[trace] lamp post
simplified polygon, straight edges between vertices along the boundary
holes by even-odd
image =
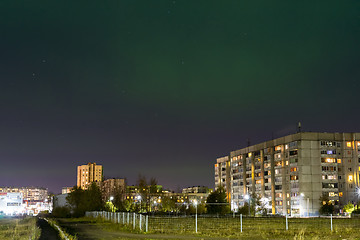
[[[248,200],[248,216],[250,216],[250,197],[247,193],[244,197],[245,200]]]
[[[196,211],[195,220],[195,231],[197,234],[197,204],[198,204],[197,200],[194,200],[195,207]]]

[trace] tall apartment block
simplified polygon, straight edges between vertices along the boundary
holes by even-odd
[[[355,203],[359,201],[360,163],[360,133],[335,133],[301,132],[230,152],[229,156],[218,158],[215,167],[215,187],[223,186],[227,191],[232,210],[236,210],[244,204],[252,194],[256,194],[269,203],[269,211],[273,214],[290,214],[294,216],[314,216],[319,214],[320,198],[323,194],[328,197],[338,211],[349,202]]]
[[[77,167],[77,186],[82,188],[83,189],[87,189],[89,185],[93,182],[101,182],[103,178],[103,170],[101,165],[96,165],[96,163],[89,163],[86,165],[82,165]]]

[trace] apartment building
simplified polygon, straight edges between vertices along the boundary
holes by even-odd
[[[230,161],[230,157],[228,156],[224,156],[226,157],[221,157],[217,159],[217,163],[215,165],[215,191],[219,186],[223,187],[226,191],[227,198],[230,203],[231,201],[231,187],[232,185],[230,173],[231,171]]]
[[[182,193],[210,193],[214,190],[212,189],[211,189],[205,186],[194,186],[192,187],[183,188],[182,190]]]
[[[338,211],[349,202],[358,202],[360,161],[360,133],[335,133],[301,132],[230,152],[229,156],[218,158],[215,167],[215,187],[223,186],[227,191],[232,210],[236,210],[247,202],[252,194],[258,194],[268,205],[269,211],[273,214],[290,214],[296,216],[317,216],[320,206],[320,196],[327,195]]]
[[[48,191],[46,188],[28,187],[0,187],[0,193],[21,193],[24,201],[43,201],[47,200],[48,196]]]
[[[89,185],[93,182],[101,182],[103,178],[103,169],[101,165],[97,165],[96,163],[89,163],[86,165],[82,165],[77,167],[77,186],[82,188],[83,189],[87,189]]]

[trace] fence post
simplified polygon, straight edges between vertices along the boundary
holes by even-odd
[[[288,230],[288,215],[286,213],[286,230]]]
[[[143,215],[139,214],[140,217],[139,222],[139,228],[141,232],[142,230],[142,216]]]
[[[242,233],[243,229],[243,227],[242,224],[243,226],[242,219],[242,214],[240,214],[240,229]]]
[[[129,217],[130,219],[129,214],[131,213],[127,212],[127,225],[131,224],[130,223],[130,220]]]
[[[196,212],[195,219],[195,231],[197,234],[198,230],[198,225],[197,218],[197,214]]]
[[[133,213],[133,229],[135,229],[136,213]]]
[[[122,216],[123,220],[122,218],[123,225],[125,225],[125,213],[124,211],[122,215],[124,216]]]
[[[333,222],[332,213],[331,216],[331,231],[333,231]]]
[[[148,218],[149,216],[147,214],[146,219],[146,232],[148,232]]]

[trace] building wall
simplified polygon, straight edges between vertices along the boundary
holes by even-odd
[[[256,194],[269,201],[269,211],[274,214],[311,215],[317,215],[320,207],[319,198],[324,194],[328,196],[338,210],[348,202],[357,202],[356,190],[359,186],[360,154],[360,133],[315,133],[305,132],[291,135],[269,141],[231,152],[227,161],[226,157],[218,158],[215,167],[215,186],[225,185],[230,194],[231,209],[235,210],[244,204],[246,195]]]
[[[87,189],[89,185],[93,182],[101,182],[103,178],[103,170],[101,165],[96,165],[96,163],[89,163],[86,165],[82,165],[77,167],[77,186],[82,188],[83,189]]]
[[[125,179],[107,179],[101,183],[101,189],[104,202],[105,201],[109,201],[110,199],[110,197],[115,197],[116,195],[120,195],[121,199],[124,200],[125,200],[126,183]]]

